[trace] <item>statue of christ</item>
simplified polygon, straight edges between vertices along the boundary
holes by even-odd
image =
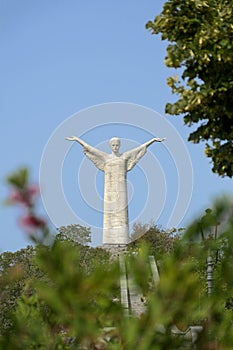
[[[87,158],[89,158],[99,170],[103,171],[105,175],[104,184],[104,209],[103,232],[103,245],[110,245],[114,244],[123,245],[129,242],[128,204],[127,195],[127,172],[130,171],[145,154],[148,146],[155,142],[160,142],[164,140],[164,138],[154,138],[138,147],[137,147],[122,154],[119,153],[120,145],[120,139],[116,137],[111,138],[110,145],[112,152],[111,154],[98,150],[85,142],[76,136],[75,136],[65,138],[70,141],[76,141],[83,147],[83,151]]]

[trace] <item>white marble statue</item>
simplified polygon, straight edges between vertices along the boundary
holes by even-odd
[[[164,138],[154,138],[140,146],[133,149],[122,154],[119,153],[120,145],[120,139],[115,137],[110,140],[110,146],[112,150],[111,154],[106,153],[95,148],[85,142],[76,136],[75,136],[65,138],[70,141],[75,141],[82,145],[84,154],[93,162],[98,169],[104,171],[105,176],[104,191],[104,212],[103,235],[103,245],[120,244],[127,244],[129,240],[128,209],[126,173],[130,171],[145,154],[148,146],[155,142],[160,142],[164,140]]]

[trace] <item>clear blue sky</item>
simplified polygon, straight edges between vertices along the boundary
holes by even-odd
[[[112,102],[127,102],[142,105],[156,111],[169,120],[186,144],[191,157],[194,176],[194,183],[191,202],[186,214],[180,225],[184,226],[202,210],[209,206],[213,198],[222,193],[232,194],[232,180],[220,178],[211,172],[211,165],[203,153],[203,145],[193,145],[185,142],[190,131],[188,127],[184,127],[182,117],[168,117],[163,114],[166,102],[175,100],[166,84],[166,78],[174,73],[163,65],[166,43],[162,42],[159,36],[152,36],[145,28],[145,23],[161,11],[164,1],[157,0],[139,1],[76,0],[60,1],[2,0],[0,4],[0,13],[1,77],[0,84],[2,133],[1,142],[0,192],[2,202],[7,195],[8,190],[4,182],[5,175],[21,166],[25,165],[30,167],[33,181],[38,183],[40,163],[44,148],[54,130],[70,116],[79,111],[94,105]],[[18,228],[17,219],[20,214],[18,210],[1,206],[1,214],[0,251],[17,250],[28,244],[27,236]],[[67,192],[67,198],[75,204],[75,196],[72,196],[74,176],[69,169],[69,158],[73,163],[72,156],[77,150],[77,164],[82,155],[77,148],[72,147],[64,171],[64,188]],[[174,202],[173,189],[173,169],[163,165],[168,187],[166,199],[168,208]],[[112,130],[101,131],[97,127],[86,140],[95,145],[107,139]],[[130,139],[139,143],[147,140],[147,136],[135,129],[131,134],[129,130]],[[99,222],[102,218],[90,219],[88,211],[83,214],[87,223]],[[102,175],[97,174],[97,192],[101,192]],[[162,225],[166,224],[166,210],[157,222]],[[140,176],[140,169],[136,169],[130,181],[137,181],[134,177]],[[116,131],[127,139],[127,133],[120,127]],[[134,206],[130,212],[134,216]],[[174,179],[174,187],[178,185]],[[141,196],[137,201],[143,200]]]

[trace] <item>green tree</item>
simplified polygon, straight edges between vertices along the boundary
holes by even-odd
[[[202,141],[206,142],[205,154],[212,159],[213,166],[212,170],[219,175],[233,177],[233,111],[232,107],[233,85],[233,0],[170,0],[165,2],[162,13],[146,24],[146,28],[151,30],[153,34],[161,34],[161,39],[169,41],[165,63],[168,67],[181,68],[181,79],[177,76],[168,78],[167,82],[173,92],[180,97],[175,103],[167,103],[165,112],[172,115],[184,115],[184,123],[190,126],[197,125],[196,129],[189,134],[189,141],[196,143]]]
[[[57,239],[62,240],[69,240],[70,242],[77,243],[83,245],[87,245],[85,244],[91,243],[91,229],[90,227],[86,227],[78,224],[73,224],[66,226],[62,226],[58,228],[59,234],[57,235]]]
[[[183,229],[167,231],[153,224],[143,224],[137,223],[134,228],[134,234],[130,237],[135,238],[129,245],[130,249],[136,250],[140,249],[144,244],[148,245],[150,254],[155,256],[157,261],[158,260],[162,259],[164,255],[171,255],[174,253],[175,245],[180,241],[181,237],[180,233]],[[145,229],[148,228],[145,233]],[[140,233],[140,235],[137,234]]]
[[[5,252],[0,255],[0,334],[4,332],[11,324],[10,315],[16,307],[18,299],[24,291],[26,285],[28,281],[35,279],[40,279],[43,277],[43,273],[39,269],[37,265],[35,264],[33,259],[36,253],[36,248],[29,246],[28,247],[15,252]]]
[[[149,223],[150,224],[146,223],[136,222],[133,224],[132,231],[130,238],[132,242],[133,241],[139,238],[145,234],[150,228],[155,226],[153,222]]]

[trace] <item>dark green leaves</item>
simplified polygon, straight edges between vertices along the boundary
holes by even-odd
[[[11,174],[7,177],[7,181],[9,184],[14,186],[14,187],[22,189],[28,184],[29,172],[27,168],[21,168]]]
[[[166,113],[173,115],[182,115],[186,125],[198,124],[197,130],[190,134],[189,141],[196,143],[203,141],[208,141],[206,148],[206,155],[211,158],[213,165],[212,170],[219,175],[233,177],[233,143],[233,111],[232,107],[233,83],[233,2],[228,0],[219,1],[215,0],[189,0],[185,1],[179,0],[172,0],[165,2],[162,13],[147,23],[146,28],[151,30],[152,34],[162,34],[162,40],[169,40],[165,62],[168,67],[177,68],[182,67],[181,82],[171,76],[168,80],[168,84],[171,88],[173,93],[177,94],[179,98],[175,103],[166,105]]]

